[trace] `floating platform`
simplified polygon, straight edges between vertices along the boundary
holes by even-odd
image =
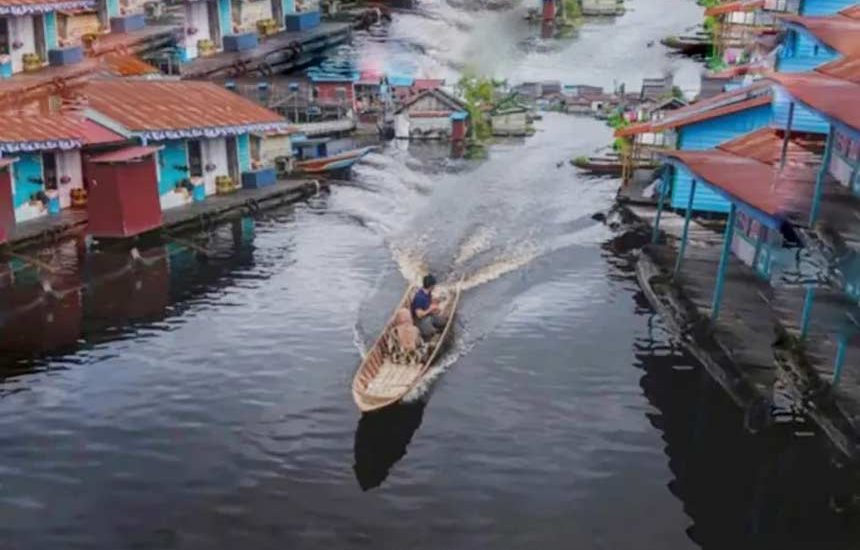
[[[266,76],[273,74],[289,72],[309,65],[321,57],[326,50],[347,42],[351,35],[352,26],[347,23],[339,23],[325,22],[314,28],[297,32],[283,31],[267,37],[254,49],[238,52],[223,52],[209,56],[195,59],[183,65],[180,69],[181,78],[194,79],[221,77]]]

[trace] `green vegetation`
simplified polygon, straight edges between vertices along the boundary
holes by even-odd
[[[498,88],[504,85],[504,82],[499,82],[490,78],[478,76],[472,73],[466,73],[459,81],[456,89],[465,102],[470,120],[470,139],[479,141],[489,139],[492,134],[490,123],[484,112],[493,106],[495,98],[495,93]]]

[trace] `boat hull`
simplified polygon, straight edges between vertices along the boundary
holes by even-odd
[[[373,147],[367,147],[349,151],[334,156],[295,162],[295,171],[304,174],[316,174],[342,171],[350,169],[351,167],[374,149]]]

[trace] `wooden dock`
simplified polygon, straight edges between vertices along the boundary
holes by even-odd
[[[310,64],[329,48],[345,43],[351,36],[351,24],[326,22],[315,28],[297,32],[283,31],[265,38],[255,49],[239,52],[223,52],[210,56],[197,58],[181,67],[181,77],[189,79],[211,78],[216,77],[267,76],[275,72],[287,72]]]
[[[322,189],[328,188],[328,182],[324,180],[300,179],[283,179],[273,185],[258,189],[241,189],[229,194],[212,196],[201,202],[196,202],[163,211],[162,226],[157,230],[170,232],[186,230],[192,227],[207,228],[218,221],[230,216],[255,212],[301,201],[316,194]],[[88,218],[86,209],[65,209],[57,216],[46,216],[33,220],[17,224],[11,229],[9,238],[5,246],[14,251],[19,251],[40,246],[85,233]]]
[[[779,394],[792,400],[792,412],[801,411],[814,421],[842,455],[852,460],[860,458],[857,447],[860,436],[860,369],[845,368],[837,387],[830,386],[837,354],[852,353],[851,357],[860,357],[860,324],[845,339],[838,336],[853,319],[845,314],[857,309],[840,291],[812,282],[806,285],[792,281],[789,275],[771,284],[757,276],[752,269],[732,255],[728,259],[718,317],[715,321],[711,316],[724,236],[718,228],[691,220],[686,248],[680,270],[675,274],[685,218],[665,210],[660,219],[661,241],[643,247],[637,266],[637,276],[646,296],[681,342],[702,364],[733,400],[744,410],[747,427],[754,431],[768,425]],[[656,207],[626,203],[621,209],[637,223],[652,229],[658,213]],[[811,307],[805,322],[804,307]]]

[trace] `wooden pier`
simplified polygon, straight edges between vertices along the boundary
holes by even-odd
[[[839,332],[852,318],[845,313],[857,308],[840,292],[815,282],[801,283],[782,282],[772,285],[755,274],[752,269],[730,254],[724,254],[724,233],[718,226],[690,220],[684,241],[685,217],[670,211],[662,212],[658,221],[656,207],[640,204],[626,204],[621,207],[624,216],[652,231],[659,222],[659,240],[642,248],[637,265],[637,277],[649,301],[682,343],[745,412],[745,425],[752,431],[764,428],[771,420],[776,394],[790,397],[794,412],[804,412],[842,455],[852,461],[860,458],[857,447],[860,436],[860,369],[842,369],[839,355],[860,353],[860,324],[853,330]]]
[[[301,201],[316,194],[322,189],[329,188],[326,180],[296,179],[285,179],[277,182],[273,185],[258,189],[238,190],[230,194],[207,197],[205,201],[191,203],[187,205],[169,209],[163,212],[161,227],[157,231],[182,231],[193,227],[206,228],[227,217],[245,213],[251,213]],[[88,220],[87,211],[83,209],[65,209],[57,216],[46,216],[33,220],[17,224],[12,230],[6,246],[11,250],[18,251],[51,243],[76,235],[84,234]]]
[[[211,78],[216,77],[265,76],[278,72],[287,72],[310,64],[329,48],[345,43],[351,36],[351,25],[346,23],[330,23],[326,22],[312,29],[297,32],[283,31],[264,39],[255,49],[239,52],[224,52],[210,56],[197,58],[181,67],[181,77],[191,79]]]

